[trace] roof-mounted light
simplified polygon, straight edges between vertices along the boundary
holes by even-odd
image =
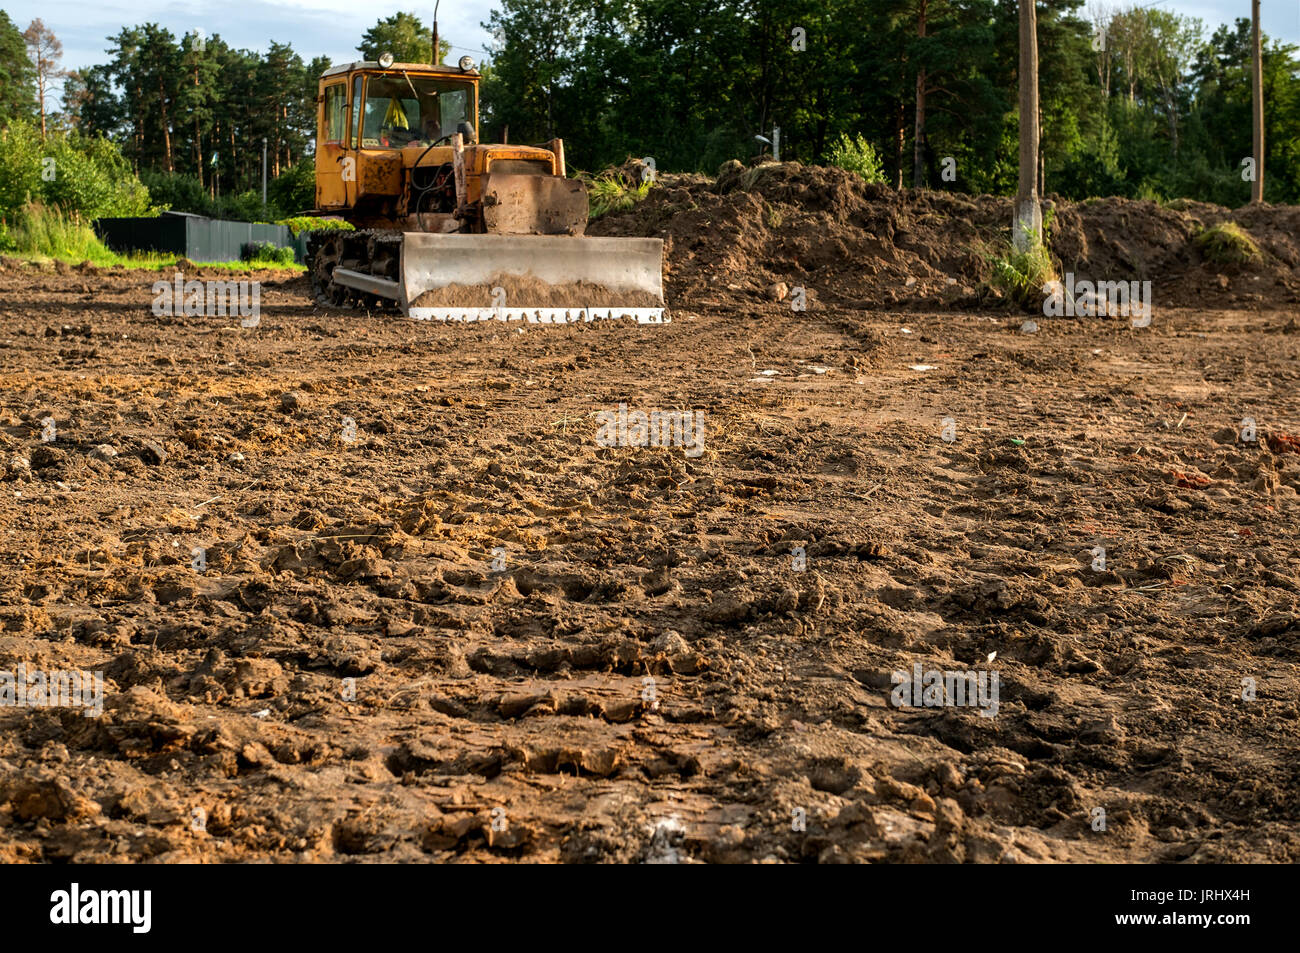
[[[386,69],[392,66],[394,62],[394,55],[390,52],[384,52],[379,56],[378,61],[380,66]]]

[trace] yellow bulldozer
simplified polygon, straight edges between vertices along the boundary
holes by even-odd
[[[321,75],[317,100],[316,215],[348,221],[356,230],[318,229],[307,236],[307,263],[316,300],[333,307],[397,307],[413,318],[441,320],[524,320],[551,323],[629,316],[642,323],[664,322],[661,239],[584,237],[589,208],[586,184],[566,176],[563,142],[557,138],[539,146],[479,143],[479,74],[469,56],[456,66],[398,63],[386,52],[377,60],[335,66]]]

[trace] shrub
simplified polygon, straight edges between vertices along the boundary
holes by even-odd
[[[45,143],[45,156],[54,159],[53,177],[42,181],[42,202],[89,221],[101,217],[124,217],[146,215],[154,211],[148,190],[135,175],[115,144],[104,138],[88,138],[75,133],[67,136],[50,136]]]
[[[41,185],[41,151],[38,133],[34,134],[30,124],[14,119],[6,128],[0,130],[0,219],[11,221],[29,202],[40,195]]]
[[[833,144],[829,153],[828,160],[831,165],[859,175],[870,183],[881,183],[885,181],[882,160],[872,145],[859,133],[851,137],[842,133],[838,140]]]
[[[241,250],[241,259],[248,262],[265,263],[284,265],[293,264],[295,257],[295,250],[291,247],[282,247],[269,242],[253,242],[245,244]]]
[[[116,146],[107,139],[86,137],[79,134],[50,134],[42,144],[37,126],[23,121],[13,121],[0,132],[0,218],[13,221],[30,202],[58,209],[62,214],[87,221],[100,217],[150,214],[151,209],[149,191],[136,177]]]
[[[1037,308],[1042,301],[1044,287],[1058,278],[1048,247],[1048,237],[1053,215],[1049,212],[1044,216],[1042,238],[1034,241],[1022,252],[1009,243],[1003,253],[990,259],[992,270],[989,285],[1003,291],[1010,300],[1022,308]]]
[[[291,167],[268,184],[268,201],[286,214],[297,216],[300,212],[315,208],[315,164],[313,159],[304,159]]]
[[[248,190],[233,196],[221,198],[216,204],[213,216],[220,219],[258,223],[268,223],[280,217],[278,210],[262,203],[259,190]]]

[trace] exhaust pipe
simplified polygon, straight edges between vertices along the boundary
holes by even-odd
[[[436,66],[440,65],[440,45],[438,25],[437,21],[438,9],[440,5],[440,0],[436,0],[435,5],[435,10],[432,25],[432,47],[431,64]]]

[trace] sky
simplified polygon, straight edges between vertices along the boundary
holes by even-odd
[[[433,0],[359,3],[354,0],[230,0],[226,4],[169,0],[105,0],[93,3],[64,0],[0,0],[0,6],[21,30],[39,16],[64,44],[63,67],[73,69],[106,62],[106,38],[124,27],[155,21],[179,36],[197,29],[209,36],[219,34],[234,47],[264,51],[272,40],[290,43],[305,60],[324,53],[337,63],[359,58],[355,46],[366,29],[380,19],[403,9],[415,13],[427,22],[432,19]],[[480,26],[495,5],[494,0],[441,0],[438,17],[441,36],[453,45],[452,61],[467,53],[480,61],[491,38]],[[1250,14],[1250,0],[1138,0],[1178,13],[1203,19],[1209,32],[1219,25]],[[1261,0],[1262,29],[1271,37],[1300,45],[1300,0]],[[1106,6],[1127,6],[1131,0],[1104,0]]]
[[[75,69],[107,62],[106,39],[126,27],[154,21],[178,36],[199,29],[208,37],[218,34],[233,47],[265,52],[271,41],[288,42],[306,60],[323,53],[336,63],[361,59],[355,47],[364,32],[380,19],[403,10],[415,13],[426,23],[431,21],[435,2],[358,2],[351,0],[228,0],[224,3],[177,0],[103,0],[93,3],[64,0],[0,0],[0,6],[21,31],[35,18],[41,18],[64,45],[63,68]],[[438,11],[440,37],[453,45],[451,62],[468,53],[480,62],[490,38],[479,22],[486,21],[494,4],[489,0],[441,0]]]

